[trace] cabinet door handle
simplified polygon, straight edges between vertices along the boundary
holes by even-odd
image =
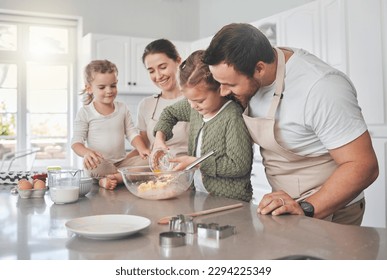
[[[134,82],[133,85],[136,86],[136,82]]]
[[[128,85],[131,85],[131,82],[128,82]]]

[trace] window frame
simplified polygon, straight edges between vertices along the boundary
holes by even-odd
[[[82,34],[82,18],[76,16],[72,17],[57,15],[37,13],[27,13],[0,9],[0,22],[7,24],[14,24],[18,26],[17,51],[0,51],[0,63],[16,64],[17,66],[17,123],[16,139],[17,139],[16,151],[25,150],[31,147],[31,143],[27,140],[27,81],[26,76],[27,68],[27,64],[31,62],[52,64],[57,65],[66,65],[68,68],[68,86],[67,101],[68,99],[67,124],[68,128],[67,135],[66,155],[65,159],[47,159],[35,160],[34,170],[43,170],[50,165],[59,165],[65,167],[78,166],[78,160],[71,150],[70,143],[73,132],[73,121],[78,110],[79,102],[80,74],[78,62],[80,55],[80,46]],[[68,54],[60,54],[50,55],[48,59],[36,59],[25,50],[28,48],[28,32],[29,26],[60,27],[66,28],[69,32],[69,41]],[[20,49],[21,43],[23,47]]]

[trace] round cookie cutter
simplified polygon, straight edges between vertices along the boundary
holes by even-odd
[[[165,247],[177,247],[186,245],[186,233],[182,232],[178,232],[171,231],[167,232],[164,232],[160,233],[159,238],[159,242],[160,246]]]

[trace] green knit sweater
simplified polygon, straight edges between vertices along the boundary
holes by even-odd
[[[173,137],[172,128],[179,121],[183,121],[190,122],[189,143],[188,142],[189,155],[195,156],[197,142],[197,138],[201,128],[203,129],[201,153],[204,154],[212,150],[216,151],[216,153],[201,163],[200,167],[203,177],[203,183],[207,191],[211,194],[246,201],[250,201],[252,197],[252,188],[250,179],[253,155],[251,138],[243,120],[241,107],[233,101],[227,105],[216,117],[205,123],[199,113],[190,107],[189,102],[185,99],[164,109],[156,126],[153,132],[161,131],[165,134],[167,140]]]

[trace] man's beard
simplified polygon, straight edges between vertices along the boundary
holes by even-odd
[[[232,100],[238,104],[244,109],[246,109],[251,98],[256,95],[261,86],[261,83],[252,78],[248,80],[250,81],[249,85],[248,92],[242,95],[236,95],[235,93],[231,92],[232,93],[227,96],[228,99]]]
[[[240,100],[236,97],[234,93],[232,93],[228,95],[227,94],[226,98],[233,101],[239,105],[244,109],[247,107],[245,106],[244,106]]]

